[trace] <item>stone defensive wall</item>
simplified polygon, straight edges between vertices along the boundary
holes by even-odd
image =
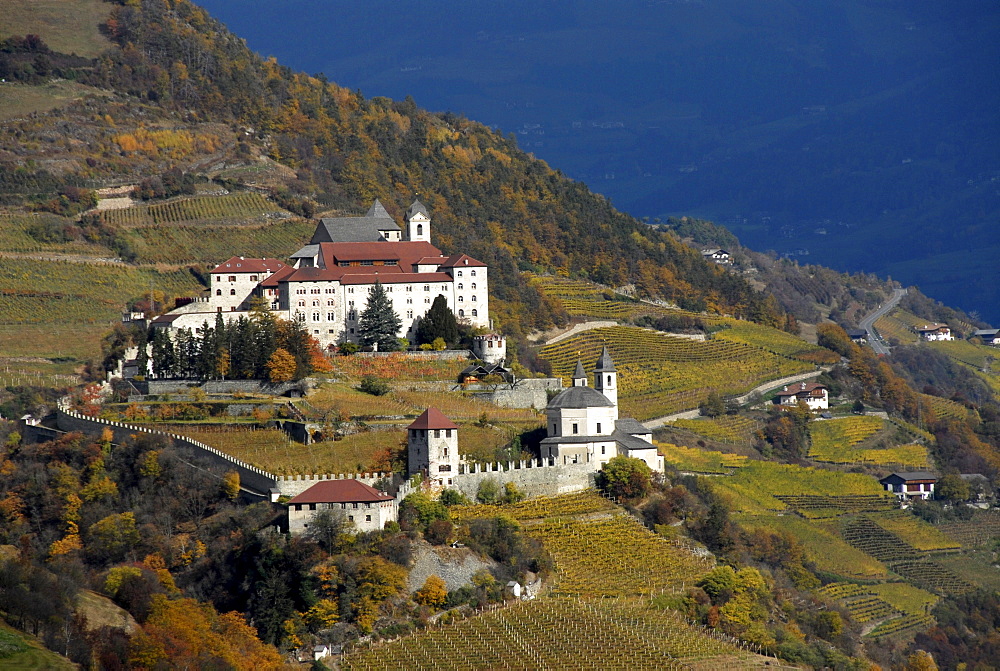
[[[595,486],[595,472],[589,464],[555,464],[545,460],[532,459],[501,464],[471,465],[461,464],[459,473],[454,476],[451,487],[460,491],[474,501],[480,485],[485,480],[495,480],[501,487],[508,482],[512,482],[529,497],[540,496],[551,496],[584,490]]]
[[[67,432],[76,431],[92,435],[100,435],[106,427],[112,432],[113,442],[122,443],[130,439],[132,435],[143,433],[166,438],[179,451],[206,463],[219,477],[224,472],[235,471],[239,474],[241,487],[253,493],[267,497],[270,489],[276,487],[277,479],[274,475],[222,452],[210,446],[187,437],[138,426],[86,416],[69,409],[67,404],[60,402],[56,415],[56,423],[59,430]]]

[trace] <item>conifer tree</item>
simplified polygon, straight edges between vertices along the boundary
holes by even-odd
[[[420,321],[417,328],[416,337],[418,344],[433,343],[435,339],[441,337],[450,347],[458,342],[460,336],[457,319],[452,311],[448,306],[446,298],[439,294],[434,300],[430,309]]]
[[[359,337],[362,345],[377,345],[379,351],[394,351],[399,349],[398,332],[402,325],[402,321],[393,309],[392,303],[380,282],[376,281],[375,285],[370,289],[366,307],[360,316],[359,325]]]

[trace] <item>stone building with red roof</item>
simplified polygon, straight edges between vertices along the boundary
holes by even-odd
[[[408,474],[422,473],[425,479],[440,486],[451,486],[454,482],[454,477],[459,474],[458,426],[436,408],[428,408],[407,427],[408,445]]]
[[[396,520],[398,515],[397,502],[395,498],[355,479],[331,479],[318,482],[290,500],[287,507],[289,532],[295,534],[307,531],[312,520],[318,513],[328,510],[337,514],[342,514],[347,521],[352,522],[357,531],[375,531],[383,529],[386,522]]]
[[[416,199],[405,213],[406,234],[377,200],[363,217],[321,218],[310,241],[285,262],[275,259],[251,259],[235,256],[215,267],[211,273],[211,287],[206,297],[173,312],[181,316],[170,321],[169,328],[198,328],[206,321],[212,324],[216,313],[224,313],[228,320],[246,314],[254,297],[260,297],[281,318],[299,321],[325,348],[346,341],[358,342],[358,323],[372,286],[380,282],[402,322],[398,337],[413,339],[419,319],[428,311],[437,295],[443,296],[458,320],[476,327],[489,327],[488,269],[485,264],[463,253],[447,256],[431,243],[431,221],[426,207]]]
[[[805,402],[811,410],[829,409],[829,395],[828,388],[822,384],[801,382],[787,386],[783,390],[776,393],[774,399],[774,404],[782,406],[795,406],[800,402]]]

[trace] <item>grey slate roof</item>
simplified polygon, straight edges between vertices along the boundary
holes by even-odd
[[[629,417],[616,420],[615,425],[615,430],[631,435],[639,435],[652,433],[652,431],[633,418]]]
[[[305,246],[293,254],[290,258],[313,258],[319,254],[320,249],[318,244],[311,244]]]
[[[322,218],[309,244],[315,244],[327,242],[376,242],[384,238],[378,231],[401,231],[400,227],[391,217],[377,198],[364,217],[350,217]]]
[[[580,379],[586,379],[587,377],[583,367],[582,362],[578,359],[572,378],[573,380]]]
[[[615,441],[624,447],[629,451],[655,449],[654,445],[636,436],[616,430],[612,435]]]
[[[596,365],[595,372],[601,373],[602,372],[616,372],[616,370],[609,352],[606,346],[604,346]]]
[[[392,218],[378,199],[376,199],[364,217],[376,218],[391,219]]]
[[[547,407],[555,409],[560,408],[565,408],[614,407],[614,404],[603,394],[588,386],[578,386],[565,389],[551,399]]]
[[[417,213],[421,213],[429,217],[428,208],[417,199],[416,198],[408,209],[406,214],[408,218],[412,216]]]
[[[935,480],[939,477],[933,473],[924,471],[922,472],[894,472],[879,481],[882,482],[891,478],[896,477],[906,481],[921,480]]]

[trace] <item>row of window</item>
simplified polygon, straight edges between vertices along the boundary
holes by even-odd
[[[571,432],[574,436],[579,434],[579,424],[574,422],[571,426]],[[596,435],[602,435],[602,425],[599,421],[596,425]],[[552,431],[555,436],[559,436],[558,425],[554,423]]]
[[[249,281],[253,282],[257,282],[259,279],[258,275],[249,275]],[[237,282],[237,275],[229,275],[227,279],[230,282]],[[216,282],[222,283],[222,275],[216,277]]]

